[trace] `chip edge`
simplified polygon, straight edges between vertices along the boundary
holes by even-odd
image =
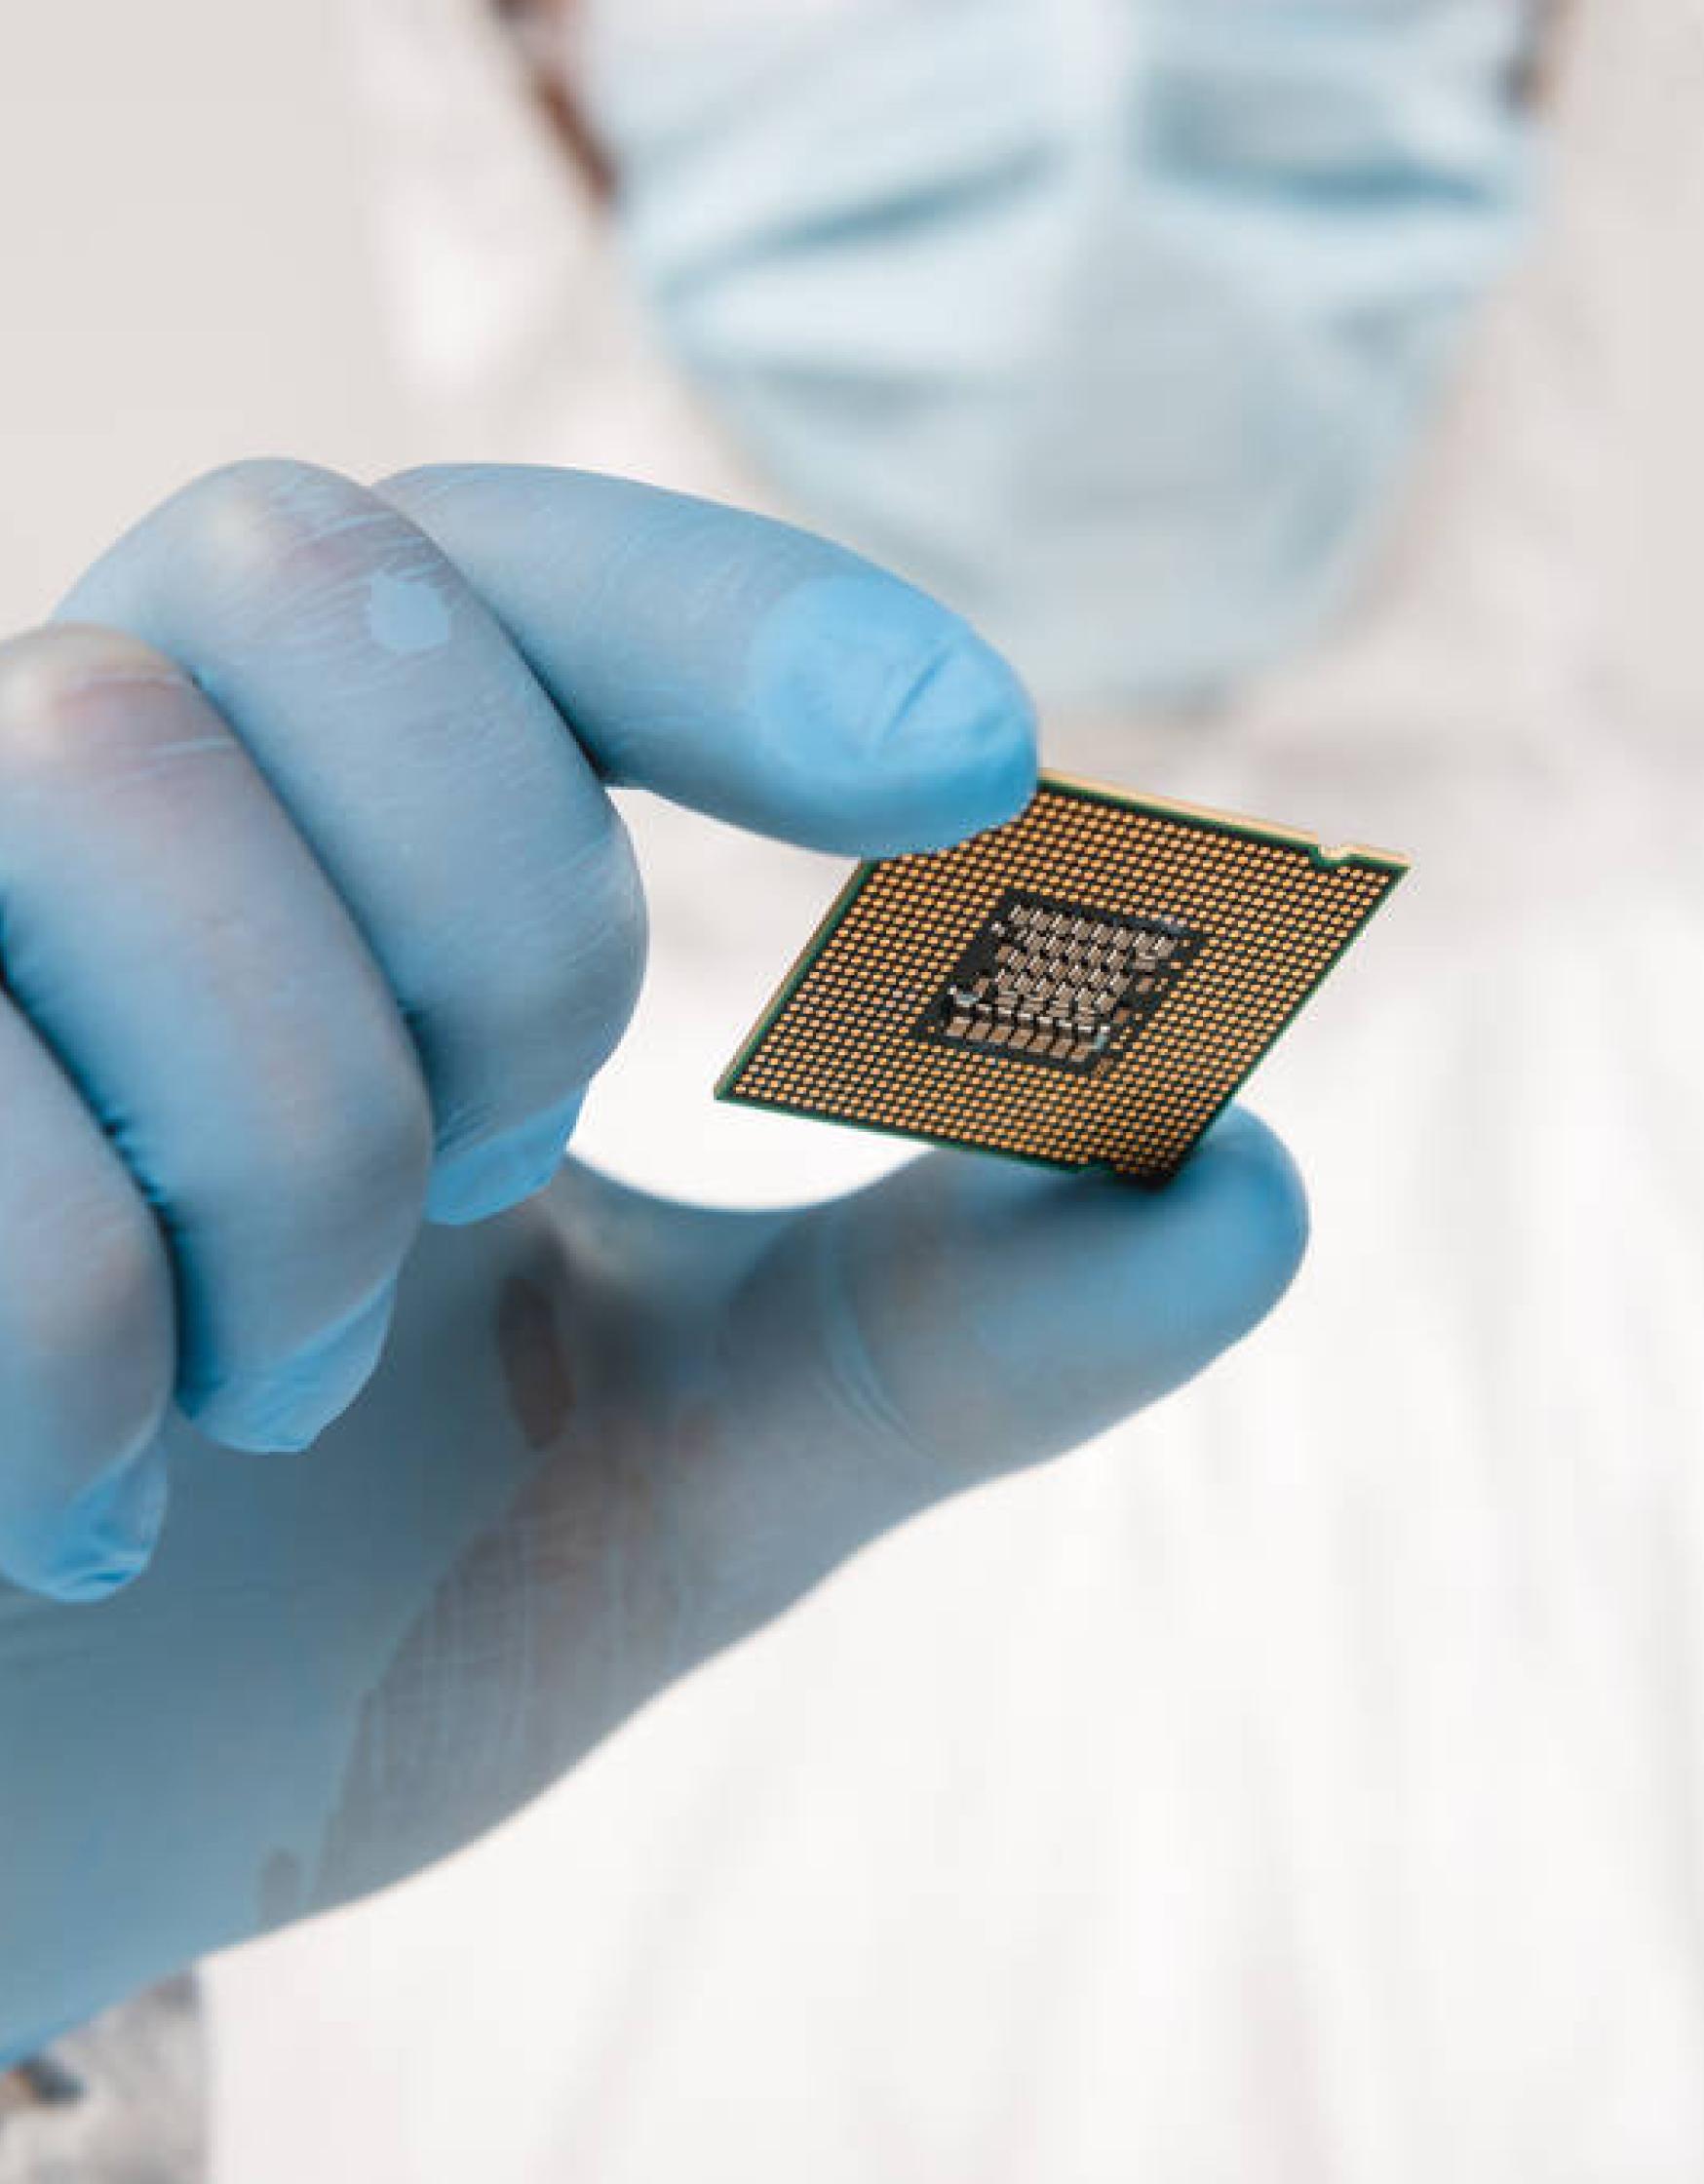
[[[1304,852],[1323,870],[1358,864],[1389,875],[1389,882],[1319,970],[1245,1070],[1204,1120],[1178,1164],[1162,1176],[1144,1176],[1102,1160],[1070,1161],[927,1131],[755,1097],[735,1089],[738,1078],[798,990],[878,866],[894,858],[861,860],[836,893],[715,1087],[715,1100],[763,1112],[789,1114],[907,1142],[998,1157],[1062,1174],[1102,1174],[1140,1189],[1162,1190],[1179,1174],[1347,954],[1358,943],[1413,866],[1407,855],[1357,843],[1325,844],[1308,833],[1206,806],[1126,791],[1046,769],[1038,775],[1036,795],[1047,789],[1079,801],[1096,802]]]
[[[789,967],[744,1041],[716,1083],[714,1097],[754,1107],[770,1105],[740,1096],[730,1089],[805,980],[821,955],[882,860],[862,860],[842,884]]]

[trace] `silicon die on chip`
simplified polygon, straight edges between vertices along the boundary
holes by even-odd
[[[912,1027],[912,1036],[1015,1061],[1092,1075],[1110,1065],[1156,1011],[1203,944],[1204,935],[1176,917],[1112,913],[1018,889],[1006,889],[961,955],[945,984]]]

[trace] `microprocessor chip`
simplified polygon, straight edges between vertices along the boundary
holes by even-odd
[[[1328,846],[1282,828],[1047,775],[1021,816],[947,850],[867,862],[852,877],[716,1088],[720,1098],[1069,1167],[1100,1165],[1149,1185],[1166,1182],[1408,868],[1403,859],[1369,849]]]

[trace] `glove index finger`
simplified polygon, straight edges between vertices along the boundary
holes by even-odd
[[[961,618],[911,586],[827,540],[771,520],[620,479],[548,468],[467,465],[406,472],[375,488],[438,542],[502,622],[607,781],[642,788],[751,830],[828,851],[873,856],[942,846],[1016,815],[1034,791],[1036,760],[1033,707],[1013,671]]]

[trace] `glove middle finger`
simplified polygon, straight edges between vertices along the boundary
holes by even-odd
[[[214,1439],[273,1447],[307,1438],[355,1394],[378,1350],[394,1277],[418,1227],[430,1147],[430,1116],[413,1051],[375,965],[310,852],[206,697],[166,658],[123,632],[58,625],[0,646],[0,908],[7,1007],[29,1021],[9,1026],[0,1095],[7,1125],[0,1174],[10,1249],[0,1283],[0,1387],[7,1431],[0,1488],[0,1565],[38,1577],[55,1559],[55,1514],[146,1428],[160,1376]]]

